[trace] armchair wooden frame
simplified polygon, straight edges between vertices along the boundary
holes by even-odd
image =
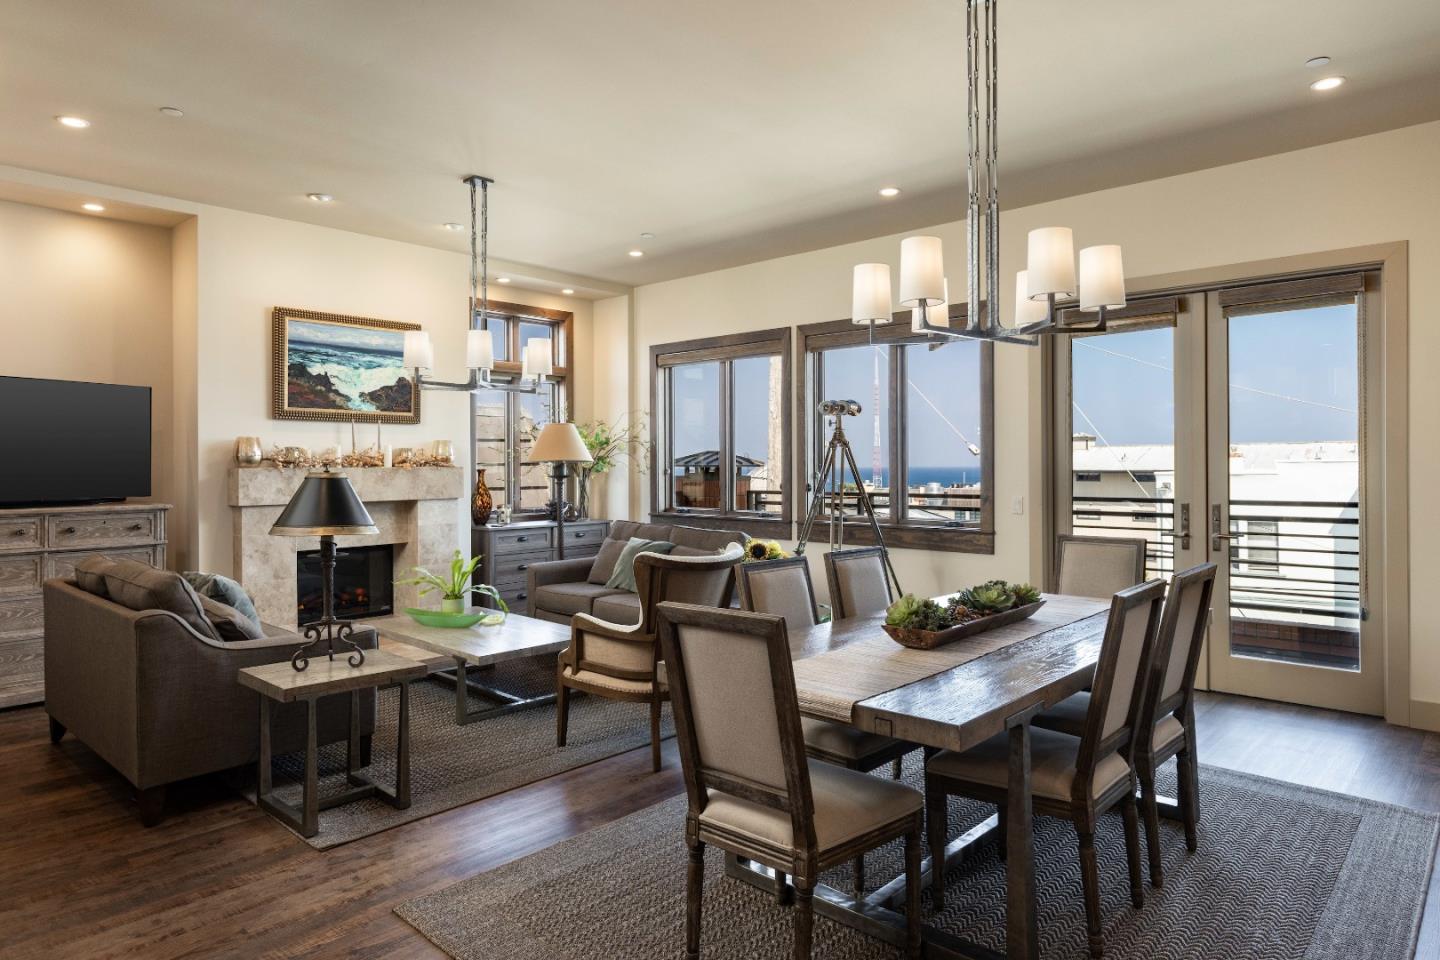
[[[677,735],[689,805],[685,828],[688,850],[686,947],[688,960],[698,960],[699,952],[705,846],[709,844],[777,871],[782,902],[789,897],[784,875],[792,877],[795,912],[794,959],[805,960],[810,957],[813,923],[813,893],[821,872],[898,838],[905,838],[907,910],[906,957],[921,956],[922,812],[907,815],[826,850],[819,847],[816,836],[813,797],[785,620],[779,617],[665,602],[658,607],[658,643],[668,666]],[[702,760],[697,732],[693,726],[689,680],[677,629],[689,626],[763,638],[767,648],[774,704],[780,727],[780,742],[786,789],[782,790],[706,767]],[[700,819],[712,790],[790,814],[794,845],[789,850]]]
[[[657,773],[661,768],[661,705],[670,698],[660,667],[660,653],[656,641],[655,607],[665,599],[672,573],[727,573],[718,604],[727,608],[733,596],[735,577],[729,572],[743,556],[738,545],[718,555],[680,557],[644,552],[635,557],[635,575],[641,610],[640,621],[633,625],[614,624],[580,612],[571,619],[571,645],[558,656],[556,669],[557,747],[565,746],[568,732],[569,692],[575,690],[618,701],[645,703],[649,704],[652,768]],[[628,667],[604,660],[603,655],[587,656],[586,644],[587,635],[635,647],[638,655],[627,659]],[[594,675],[594,682],[576,676],[582,672]]]
[[[835,619],[847,619],[858,615],[856,611],[845,603],[836,566],[840,564],[859,561],[873,557],[878,562],[881,581],[884,585],[888,602],[893,602],[894,598],[889,579],[886,574],[884,549],[878,546],[849,548],[825,554],[825,563],[826,575],[833,613]]]

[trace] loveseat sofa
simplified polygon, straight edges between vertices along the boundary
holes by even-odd
[[[634,592],[606,587],[622,549],[631,538],[666,541],[676,544],[670,555],[680,557],[719,554],[728,544],[744,542],[744,535],[738,531],[714,530],[677,525],[613,521],[606,539],[595,557],[537,563],[530,566],[528,573],[528,593],[532,617],[568,624],[576,613],[583,613],[611,623],[629,625],[638,623],[641,615],[640,597]]]

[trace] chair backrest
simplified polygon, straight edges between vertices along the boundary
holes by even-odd
[[[666,664],[680,755],[692,816],[702,813],[713,791],[790,813],[798,846],[814,849],[813,804],[785,620],[776,616],[665,602],[657,606],[657,635]]]
[[[1152,723],[1166,713],[1181,711],[1193,695],[1195,679],[1209,617],[1217,567],[1216,563],[1204,563],[1172,575],[1156,644],[1151,676],[1149,719]]]
[[[835,620],[863,616],[885,610],[893,601],[882,548],[878,547],[866,547],[831,552],[825,555],[827,579]]]
[[[780,616],[786,620],[788,628],[792,631],[814,626],[819,620],[808,561],[802,556],[752,563],[742,563],[737,569],[742,607],[748,611]]]
[[[1143,582],[1146,550],[1146,541],[1142,539],[1092,537],[1061,535],[1057,537],[1057,594],[1104,598]]]
[[[733,568],[742,560],[743,551],[739,544],[734,543],[716,555],[682,556],[642,553],[635,557],[636,584],[642,610],[637,632],[648,634],[655,630],[655,608],[660,602],[671,601],[714,607],[728,607],[733,596],[734,580]]]
[[[1165,593],[1165,582],[1157,579],[1117,592],[1112,599],[1105,633],[1093,680],[1089,707],[1080,744],[1075,785],[1076,791],[1089,791],[1095,763],[1119,749],[1128,759],[1131,755],[1132,733],[1139,721]]]

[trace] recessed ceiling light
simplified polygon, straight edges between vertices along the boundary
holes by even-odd
[[[318,203],[328,203],[333,202],[335,196],[324,193],[312,193],[307,193],[307,197],[311,200]]]
[[[1310,88],[1315,91],[1327,91],[1335,89],[1341,86],[1347,79],[1342,76],[1331,76],[1316,81],[1310,84]]]
[[[633,258],[639,258],[644,256],[644,251],[637,249],[633,249],[628,251],[628,255]]]
[[[503,276],[497,278],[497,282],[503,284],[507,284],[511,282],[511,278]]]
[[[563,288],[561,292],[564,295],[573,295],[575,292],[573,288]]]
[[[1305,63],[1305,67],[1316,68],[1328,65],[1331,61],[1331,57],[1322,55],[1310,58]]]
[[[74,129],[84,129],[91,126],[91,122],[81,117],[62,115],[54,117],[58,122],[66,127]]]
[[[650,232],[643,232],[639,235],[641,239],[654,239],[655,235]]]
[[[171,106],[164,106],[157,109],[164,116],[175,118],[182,118],[185,112],[179,108]]]
[[[82,205],[82,208],[87,211],[94,212],[104,212],[105,208],[102,204],[91,202],[87,202]]]
[[[881,188],[878,192],[881,197],[888,198],[892,198],[898,196],[901,192],[899,188],[894,186],[887,186]]]
[[[451,231],[459,231],[465,229],[461,223],[451,222],[447,222],[443,224],[444,229]]]

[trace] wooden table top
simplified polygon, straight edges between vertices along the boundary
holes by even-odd
[[[363,621],[363,625],[375,628],[381,636],[441,655],[463,658],[470,664],[483,666],[529,656],[562,652],[570,643],[570,628],[565,625],[511,613],[502,624],[488,626],[477,625],[466,628],[444,628],[423,626],[407,615],[395,615]]]
[[[426,665],[380,650],[366,650],[364,664],[352,668],[347,661],[348,651],[338,651],[333,661],[320,654],[312,657],[305,671],[296,671],[288,660],[281,662],[243,668],[238,671],[238,683],[276,701],[287,702],[388,684],[393,682],[423,678],[427,673]]]

